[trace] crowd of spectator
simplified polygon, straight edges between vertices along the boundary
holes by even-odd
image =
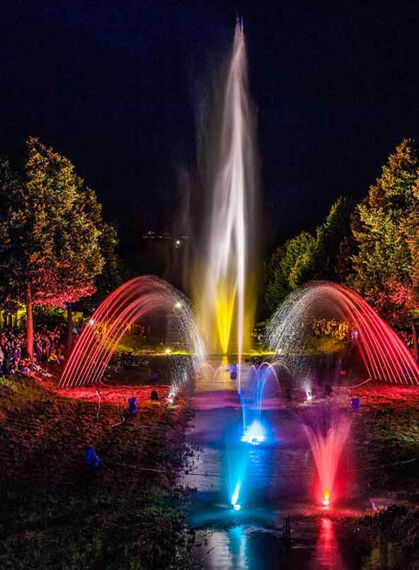
[[[26,355],[26,335],[24,329],[3,329],[0,333],[0,373],[5,374],[9,374],[15,372],[20,372],[24,374],[30,374],[31,363]],[[38,365],[49,363],[59,363],[63,361],[65,357],[64,331],[63,327],[57,326],[49,331],[45,326],[34,332],[34,363]]]

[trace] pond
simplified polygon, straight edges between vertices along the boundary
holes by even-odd
[[[386,544],[378,551],[366,552],[360,548],[353,532],[359,518],[366,515],[369,510],[368,498],[361,495],[357,486],[355,462],[347,450],[341,466],[341,478],[347,481],[344,498],[328,508],[315,504],[312,487],[314,467],[311,451],[301,422],[293,407],[273,398],[265,401],[262,416],[270,429],[269,437],[262,445],[245,445],[236,434],[241,422],[241,408],[233,383],[226,372],[218,376],[210,392],[198,379],[191,402],[194,416],[187,434],[188,444],[194,452],[182,476],[182,485],[194,490],[188,524],[193,536],[193,560],[189,562],[192,567],[210,569],[250,569],[254,570],[276,568],[349,569],[397,568],[397,550]],[[236,469],[244,452],[247,456],[246,475],[243,484],[243,499],[237,510],[231,507],[229,481],[231,471]],[[292,540],[287,540],[287,524]]]

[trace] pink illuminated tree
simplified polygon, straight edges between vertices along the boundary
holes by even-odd
[[[412,327],[415,356],[417,360],[417,341],[416,328],[418,320],[419,292],[419,159],[416,147],[412,140],[404,140],[390,156],[375,184],[370,187],[368,195],[356,208],[352,224],[352,229],[357,251],[352,258],[353,272],[348,281],[350,286],[359,291],[378,312],[391,324],[398,328]]]
[[[102,271],[104,263],[100,242],[101,236],[106,227],[102,219],[101,208],[94,193],[77,174],[74,165],[66,158],[42,144],[35,137],[27,140],[28,156],[21,175],[13,176],[9,165],[3,165],[0,174],[0,198],[2,205],[0,216],[0,263],[6,276],[3,280],[1,289],[3,300],[15,299],[26,305],[27,317],[27,349],[29,357],[33,357],[33,305],[62,306],[76,301],[95,292],[95,279]]]

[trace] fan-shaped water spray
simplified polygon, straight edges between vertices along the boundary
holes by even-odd
[[[295,372],[304,375],[307,367],[307,359],[303,356],[307,348],[307,341],[313,319],[320,318],[337,318],[349,324],[353,334],[353,343],[358,349],[370,378],[387,382],[411,384],[419,384],[419,369],[408,350],[396,334],[358,294],[344,286],[329,282],[314,282],[303,287],[290,295],[274,314],[268,326],[267,341],[270,347],[285,358]]]
[[[112,355],[123,335],[131,325],[146,315],[157,310],[174,313],[178,326],[179,338],[191,355],[192,361],[195,365],[204,358],[205,353],[202,341],[197,331],[192,313],[187,299],[180,293],[165,281],[151,276],[145,276],[132,279],[121,286],[108,296],[101,304],[89,320],[82,332],[71,354],[61,378],[59,388],[73,387],[98,382],[102,377]],[[185,377],[184,371],[179,370],[173,383],[182,382]]]
[[[336,409],[326,406],[303,411],[302,416],[303,424],[313,455],[318,476],[318,486],[315,492],[317,501],[327,508],[336,497],[335,490],[335,482],[340,461],[349,435],[351,423],[351,418],[348,414]]]

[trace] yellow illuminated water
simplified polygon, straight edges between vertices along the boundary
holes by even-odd
[[[250,334],[254,321],[254,288],[249,284],[253,282],[251,277],[254,271],[256,223],[255,203],[257,170],[255,154],[253,111],[247,88],[247,70],[245,40],[242,25],[237,24],[233,49],[219,94],[219,108],[215,115],[217,119],[211,129],[218,136],[209,137],[207,167],[209,171],[204,173],[207,180],[208,210],[209,217],[200,261],[201,271],[195,273],[193,286],[198,312],[199,327],[209,353],[218,354],[237,353],[239,363],[242,352],[250,349]]]

